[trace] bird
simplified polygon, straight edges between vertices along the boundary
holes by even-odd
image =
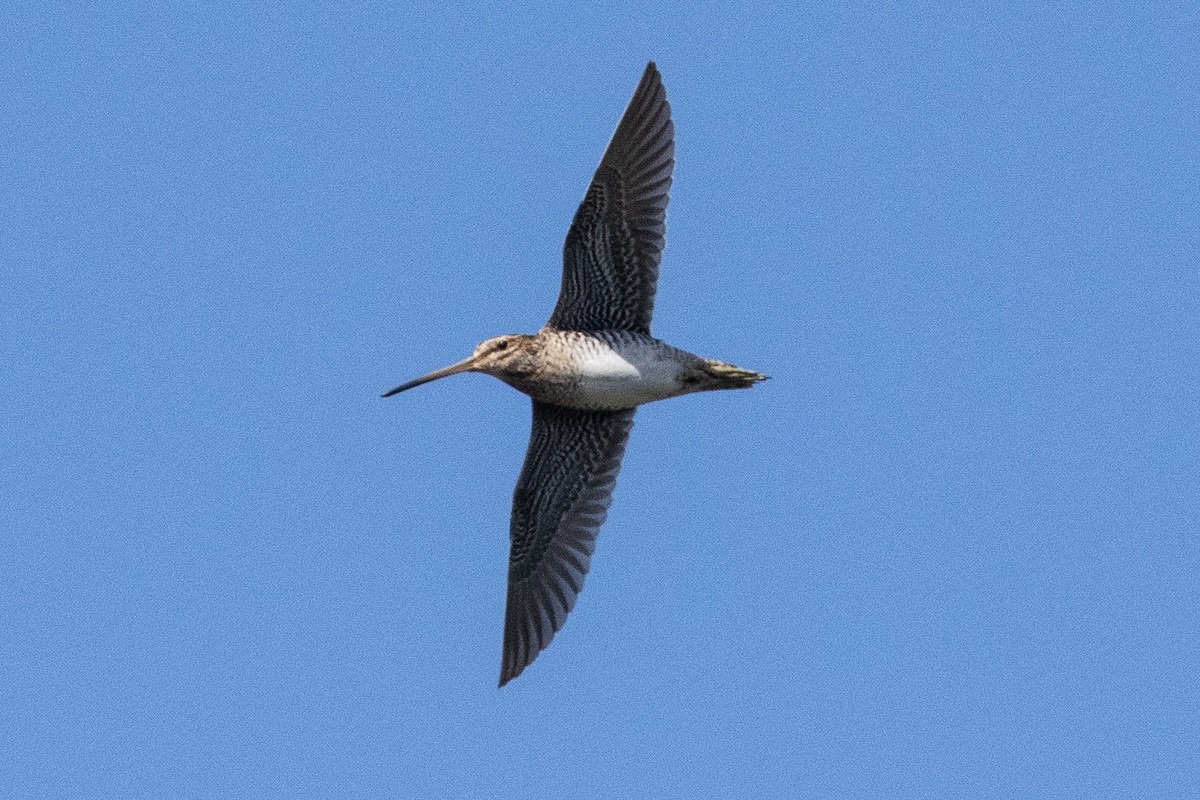
[[[674,125],[661,74],[650,60],[601,160],[565,237],[560,295],[548,321],[536,334],[507,334],[483,340],[468,358],[398,386],[382,395],[388,397],[448,376],[468,372],[490,374],[532,398],[532,428],[527,453],[514,490],[510,523],[510,555],[499,687],[520,675],[560,632],[585,582],[601,526],[606,519],[637,406],[694,392],[748,388],[768,376],[678,349],[651,336],[651,321],[665,237],[665,220],[675,160]]]

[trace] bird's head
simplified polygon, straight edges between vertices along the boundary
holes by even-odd
[[[464,360],[399,386],[383,395],[387,397],[444,377],[464,372],[481,372],[507,381],[511,378],[519,378],[532,372],[534,355],[533,348],[534,335],[508,334],[487,339],[477,346],[471,356]]]

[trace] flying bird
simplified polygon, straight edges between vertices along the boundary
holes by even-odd
[[[660,261],[665,243],[665,217],[674,164],[674,127],[661,76],[654,62],[649,63],[605,152],[567,234],[564,246],[562,284],[557,304],[545,326],[535,334],[510,334],[487,339],[467,359],[391,389],[384,398],[447,376],[470,371],[492,375],[532,398],[533,420],[528,451],[514,492],[510,526],[511,544],[500,687],[516,677],[546,648],[565,622],[583,586],[600,528],[605,521],[637,405],[695,392],[750,387],[768,376],[677,349],[651,336],[651,321]]]

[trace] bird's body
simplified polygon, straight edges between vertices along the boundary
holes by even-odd
[[[589,332],[544,329],[532,337],[514,337],[513,347],[526,348],[532,353],[530,371],[518,370],[500,373],[497,377],[536,400],[582,410],[621,410],[693,392],[722,388],[740,388],[753,382],[758,373],[750,373],[688,353],[647,335],[626,330],[604,330]],[[735,371],[721,374],[721,366]],[[739,379],[738,372],[747,373]]]
[[[468,359],[392,389],[385,397],[452,374],[473,371],[494,376],[533,398],[533,423],[529,448],[513,497],[508,589],[500,685],[510,681],[529,665],[563,625],[583,585],[600,527],[605,521],[636,406],[693,392],[750,387],[767,376],[680,350],[650,336],[650,329],[659,265],[665,241],[665,215],[674,162],[674,128],[659,72],[651,61],[616,130],[565,239],[561,295],[548,323],[537,334],[499,336],[482,342]]]

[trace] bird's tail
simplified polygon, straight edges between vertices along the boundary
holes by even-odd
[[[712,360],[704,359],[704,369],[713,380],[713,389],[726,389],[747,388],[757,383],[768,379],[767,375],[755,371],[743,369],[728,363]]]

